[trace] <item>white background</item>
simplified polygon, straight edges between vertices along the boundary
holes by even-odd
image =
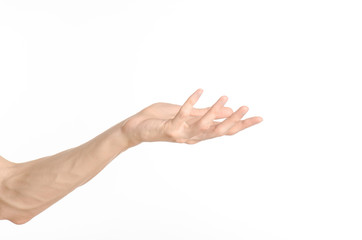
[[[235,110],[244,104],[250,109],[245,117],[263,116],[263,122],[233,136],[222,137],[191,145],[161,142],[142,144],[123,153],[86,185],[77,189],[26,224],[18,226],[6,221],[0,221],[0,239],[210,239],[362,239],[361,109],[362,51],[362,9],[360,1],[200,1],[88,1],[73,0],[59,1],[0,1],[0,155],[14,162],[22,162],[53,154],[81,144],[149,105],[158,101],[181,104],[199,87],[205,90],[196,107],[210,107],[222,94],[229,97],[228,106]]]

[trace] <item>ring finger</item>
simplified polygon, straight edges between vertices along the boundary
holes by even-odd
[[[248,110],[248,107],[246,106],[242,106],[244,107],[241,107],[236,111],[228,118],[216,126],[215,130],[214,130],[216,134],[221,136],[223,135],[238,122],[240,121],[240,119],[244,117]]]
[[[226,103],[228,99],[227,96],[223,96],[218,99],[218,100],[207,112],[204,116],[200,118],[197,124],[202,128],[208,128],[216,118],[218,114],[218,113],[223,107]]]

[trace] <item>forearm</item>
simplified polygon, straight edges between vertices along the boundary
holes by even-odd
[[[25,223],[79,186],[84,184],[97,174],[118,155],[130,147],[127,137],[122,132],[122,121],[89,141],[77,147],[49,156],[28,162],[10,165],[7,170],[5,179],[2,180],[0,192],[0,217],[18,223]]]

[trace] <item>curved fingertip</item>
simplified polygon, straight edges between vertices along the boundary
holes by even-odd
[[[249,107],[244,105],[245,106],[240,107],[240,109],[247,111],[249,110]]]
[[[244,106],[242,106],[238,108],[235,112],[241,112],[239,113],[243,112],[247,112],[248,111],[248,107]]]
[[[221,98],[222,102],[225,103],[228,101],[228,97],[225,95],[224,94]]]
[[[199,96],[203,93],[203,89],[201,88],[200,88],[196,91]]]

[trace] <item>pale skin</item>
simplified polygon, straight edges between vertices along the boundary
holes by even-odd
[[[122,152],[143,142],[165,141],[179,143],[194,144],[212,138],[228,135],[233,135],[262,121],[261,117],[257,116],[243,119],[249,108],[244,105],[235,111],[225,105],[228,100],[227,96],[222,96],[210,107],[200,109],[194,107],[204,90],[198,89],[187,99],[183,105],[179,105],[159,102],[149,106],[132,116],[120,122],[82,145],[69,149],[53,155],[22,163],[13,163],[0,156],[0,219],[8,220],[16,224],[24,224],[78,187],[86,183],[96,175],[108,164]],[[217,119],[225,119],[220,121]]]

